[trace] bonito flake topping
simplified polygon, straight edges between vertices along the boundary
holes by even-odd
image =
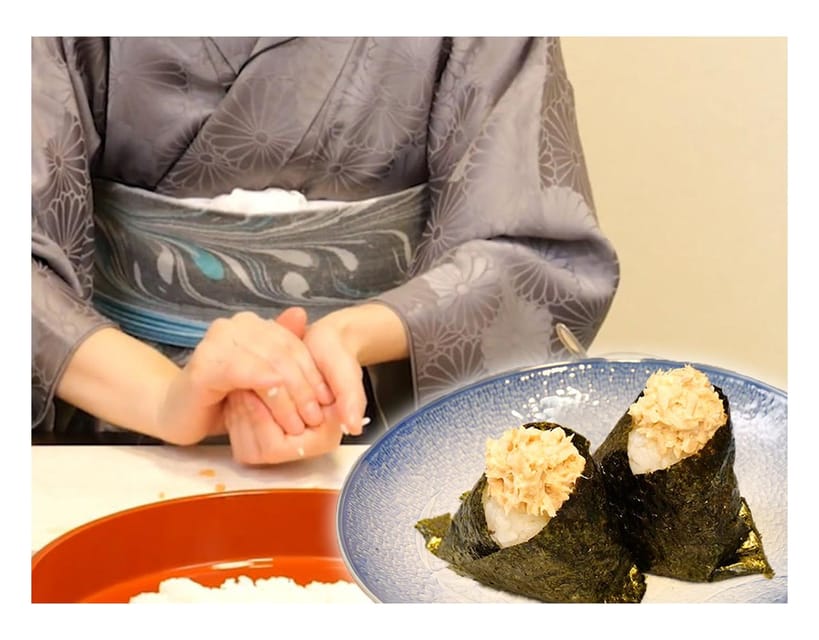
[[[642,395],[628,410],[634,424],[634,429],[657,449],[659,455],[672,459],[681,459],[699,451],[702,447],[728,419],[722,402],[706,375],[689,364],[680,368],[652,373],[647,381]]]
[[[585,461],[572,443],[571,438],[559,427],[546,430],[522,426],[505,431],[498,439],[488,439],[486,445],[486,473],[488,494],[509,513],[514,510],[532,515],[553,517],[572,492],[576,481],[585,467]]]

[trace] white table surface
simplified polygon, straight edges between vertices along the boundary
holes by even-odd
[[[133,446],[121,445],[32,445],[32,524],[31,547],[33,552],[64,533],[89,521],[129,508],[166,499],[224,491],[270,488],[319,488],[340,489],[349,470],[368,445],[346,445],[324,457],[265,467],[247,467],[233,462],[228,445],[206,445],[191,447],[152,445]]]

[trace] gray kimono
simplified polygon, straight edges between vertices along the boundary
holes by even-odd
[[[306,307],[313,320],[334,308],[376,299],[392,307],[404,320],[411,346],[404,387],[372,370],[378,394],[403,413],[465,383],[520,366],[540,364],[566,357],[553,326],[562,320],[589,346],[609,309],[620,276],[616,253],[599,228],[576,125],[572,91],[555,38],[33,38],[32,43],[32,428],[53,429],[62,408],[54,399],[55,387],[74,349],[95,330],[115,324],[183,361],[211,319],[248,308],[271,317],[293,303]],[[237,188],[259,191],[273,187],[298,191],[309,199],[336,202],[324,211],[253,217],[179,207],[180,198],[211,198]]]

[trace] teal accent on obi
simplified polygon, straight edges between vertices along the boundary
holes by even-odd
[[[203,250],[194,248],[191,252],[195,263],[202,273],[211,280],[223,280],[225,273],[224,268],[221,262],[212,254]]]

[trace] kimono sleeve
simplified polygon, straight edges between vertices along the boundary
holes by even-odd
[[[55,419],[54,392],[69,358],[80,343],[93,332],[112,323],[94,310],[91,301],[93,289],[93,210],[90,165],[101,143],[98,126],[101,112],[105,63],[105,43],[102,39],[32,38],[32,252],[31,256],[32,300],[32,427],[52,428]]]
[[[619,265],[615,250],[602,232],[595,211],[575,116],[573,92],[565,71],[557,38],[454,38],[432,107],[427,148],[431,211],[408,282],[378,297],[402,316],[410,339],[410,355],[416,404],[422,404],[458,386],[517,367],[544,364],[567,356],[553,328],[560,320],[570,327],[586,347],[592,342],[609,309],[619,281]]]

